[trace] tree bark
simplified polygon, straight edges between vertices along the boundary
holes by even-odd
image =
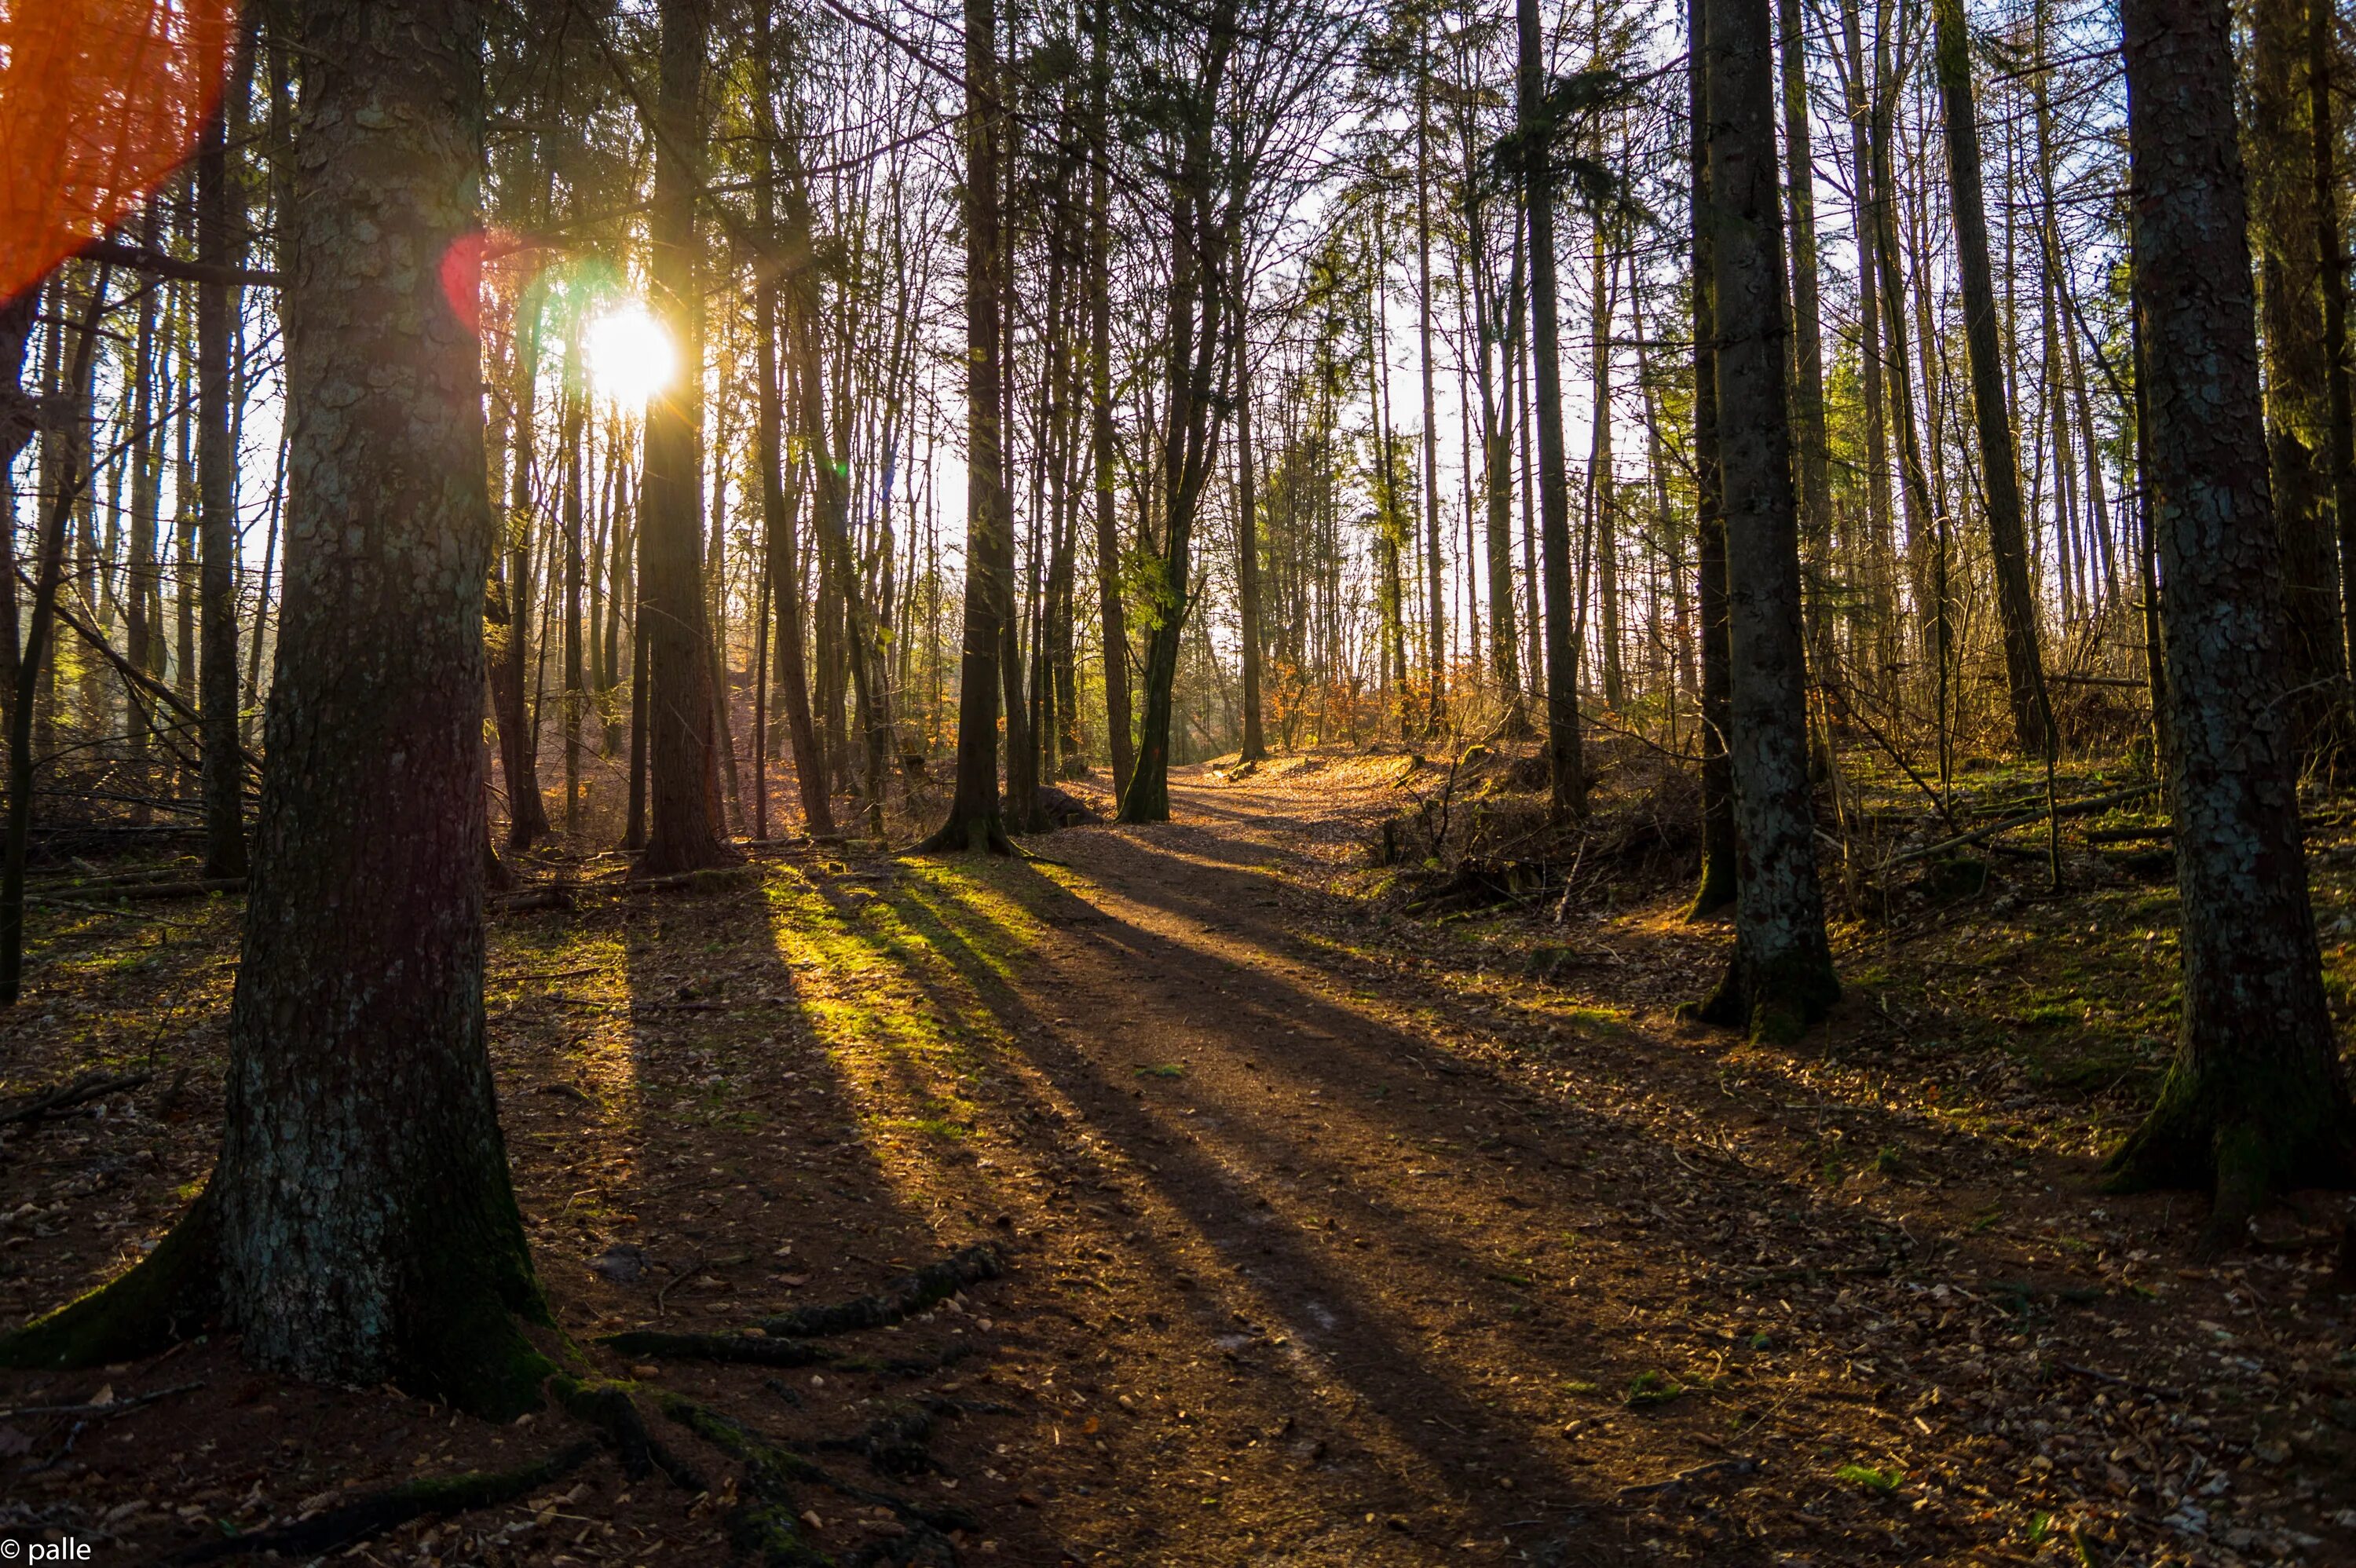
[[[2248,105],[2244,136],[2250,228],[2256,251],[2266,448],[2287,618],[2285,674],[2297,744],[2306,751],[2329,743],[2334,715],[2346,709],[2338,572],[2329,509],[2332,500],[2328,459],[2330,429],[2313,128],[2308,0],[2253,0],[2248,8]]]
[[[1706,1019],[1746,1028],[1758,1040],[1789,1040],[1823,1015],[1838,997],[1818,886],[1808,773],[1805,680],[1797,527],[1789,423],[1783,218],[1777,187],[1770,0],[1703,0],[1708,129],[1708,220],[1716,329],[1719,434],[1726,521],[1731,764],[1740,854],[1734,954],[1726,980],[1699,1011]]]
[[[729,863],[736,858],[721,836],[714,683],[703,573],[700,443],[702,352],[696,306],[696,159],[702,142],[701,91],[707,27],[706,0],[660,0],[660,95],[655,112],[654,196],[649,215],[651,304],[676,348],[678,373],[650,399],[646,413],[639,560],[647,688],[648,838],[635,863],[636,875],[666,875]]]
[[[814,836],[833,832],[824,762],[819,753],[809,699],[802,621],[803,593],[798,570],[798,507],[787,500],[783,477],[784,396],[779,379],[779,282],[764,274],[755,290],[758,393],[755,438],[763,522],[765,584],[774,602],[776,650],[775,661],[776,688],[782,701],[807,831]],[[763,176],[755,196],[757,222],[766,234],[775,219],[776,151],[778,135],[773,107],[774,58],[768,10],[765,6],[756,12],[760,132],[759,171]],[[766,755],[756,755],[755,765],[765,777],[759,792],[765,800]]]
[[[2044,755],[2051,739],[2035,598],[2030,583],[2018,456],[2006,388],[2005,363],[1998,333],[1979,158],[1979,134],[1970,72],[1969,41],[1961,0],[1933,0],[1936,68],[1944,113],[1947,162],[1983,486],[2016,744],[2026,753]]]
[[[1129,637],[1121,581],[1122,569],[1115,496],[1115,436],[1111,400],[1109,167],[1111,145],[1108,107],[1109,69],[1107,53],[1111,25],[1110,0],[1097,0],[1091,11],[1090,128],[1092,133],[1088,304],[1090,321],[1091,460],[1095,488],[1094,512],[1108,758],[1116,800],[1126,792],[1134,766],[1133,723],[1130,693]]]
[[[2309,0],[2308,80],[2311,140],[2311,172],[2321,298],[2327,416],[2324,458],[2337,524],[2343,632],[2342,668],[2356,673],[2356,413],[2352,413],[2348,333],[2348,266],[2339,213],[2338,132],[2331,97],[2337,57],[2332,31],[2336,14],[2329,0]]]
[[[1734,903],[1739,865],[1729,739],[1730,725],[1725,523],[1718,407],[1718,326],[1714,303],[1714,227],[1710,220],[1708,144],[1715,123],[1709,109],[1705,0],[1688,0],[1689,54],[1690,209],[1692,219],[1697,585],[1700,651],[1698,743],[1702,854],[1697,885],[1686,918],[1704,920]]]
[[[1868,275],[1858,279],[1858,352],[1866,453],[1866,592],[1869,656],[1860,660],[1876,677],[1885,677],[1896,663],[1896,547],[1890,490],[1879,291]],[[1850,178],[1854,185],[1853,228],[1856,252],[1861,260],[1875,255],[1878,220],[1870,128],[1874,122],[1861,37],[1861,0],[1842,0],[1841,16],[1847,70],[1847,105],[1850,120]],[[1861,261],[1861,270],[1870,272],[1870,261]]]
[[[503,533],[507,547],[507,568],[500,602],[494,605],[494,624],[504,625],[504,635],[494,641],[492,687],[502,766],[509,802],[508,849],[523,852],[552,832],[537,775],[537,747],[527,697],[533,596],[532,587],[536,399],[539,361],[541,292],[527,288],[518,308],[514,344],[514,382],[510,400],[509,496]]]
[[[1524,287],[1525,235],[1516,222],[1504,304],[1507,318],[1500,331],[1495,289],[1486,282],[1478,194],[1481,182],[1473,180],[1466,196],[1473,233],[1468,244],[1473,267],[1476,323],[1480,342],[1476,366],[1483,416],[1483,494],[1492,664],[1506,706],[1501,732],[1517,738],[1527,734],[1528,720],[1520,670],[1519,629],[1515,605],[1512,531],[1513,485],[1512,467],[1515,376],[1511,346],[1520,337],[1526,296]],[[1492,347],[1501,364],[1493,388]]]
[[[1256,456],[1253,445],[1251,363],[1246,334],[1246,315],[1240,309],[1235,315],[1234,365],[1237,439],[1237,550],[1241,653],[1242,720],[1240,761],[1256,762],[1267,757],[1261,714],[1261,611]]]
[[[1427,672],[1430,688],[1425,727],[1429,734],[1440,734],[1444,720],[1447,643],[1446,605],[1437,475],[1438,447],[1434,361],[1432,349],[1431,220],[1430,193],[1430,91],[1427,22],[1419,22],[1416,70],[1416,195],[1419,326],[1422,427],[1420,437],[1422,511],[1425,534],[1428,600],[1426,635]]]
[[[1538,459],[1537,485],[1543,551],[1544,631],[1551,817],[1558,823],[1584,815],[1586,793],[1577,688],[1579,656],[1574,641],[1567,471],[1560,400],[1559,342],[1551,153],[1542,106],[1546,90],[1543,50],[1537,0],[1516,0],[1517,49],[1516,133],[1520,139],[1522,197],[1528,240]]]
[[[922,847],[928,850],[1012,852],[1001,812],[998,778],[999,663],[1003,604],[1011,586],[1012,545],[1003,488],[999,270],[1003,261],[1000,206],[1000,128],[995,0],[964,0],[966,123],[965,205],[968,448],[967,509],[969,523],[954,795],[946,822]]]
[[[240,741],[237,603],[234,573],[238,545],[234,495],[237,452],[231,419],[230,343],[236,293],[226,280],[197,284],[199,429],[201,646],[200,651],[201,792],[206,834],[206,859],[200,875],[208,880],[242,877],[249,870],[243,817],[244,769]],[[224,116],[219,111],[207,121],[198,155],[198,251],[201,262],[227,268],[239,259],[231,253],[230,172]]]
[[[2226,0],[2125,0],[2123,18],[2128,91],[2137,317],[2146,330],[2148,505],[2159,559],[2171,721],[2168,744],[2181,909],[2182,1003],[2176,1057],[2152,1111],[2109,1163],[2118,1186],[2212,1186],[2217,1197],[2208,1240],[2232,1242],[2260,1200],[2287,1187],[2344,1183],[2356,1175],[2356,1125],[2325,997],[2300,837],[2296,738],[2282,704],[2286,666],[2279,538],[2271,514],[2241,153],[2234,126],[2234,77]]]
[[[1217,436],[1221,354],[1229,340],[1223,325],[1228,258],[1234,253],[1233,208],[1219,212],[1212,146],[1215,123],[1237,34],[1236,0],[1212,0],[1202,77],[1183,89],[1181,158],[1172,179],[1170,322],[1163,374],[1167,405],[1162,414],[1162,495],[1164,535],[1157,619],[1148,643],[1144,669],[1144,708],[1136,770],[1121,800],[1118,820],[1132,825],[1169,820],[1168,773],[1174,710],[1174,690],[1191,588],[1193,532],[1202,496],[1211,475]]]
[[[274,766],[265,772],[234,999],[222,1148],[208,1189],[156,1251],[114,1284],[0,1343],[0,1359],[17,1365],[74,1365],[129,1359],[201,1322],[215,1307],[255,1364],[313,1380],[402,1389],[495,1417],[533,1407],[549,1366],[519,1328],[548,1321],[510,1187],[485,1040],[483,1004],[483,593],[491,545],[477,340],[445,293],[443,258],[477,226],[482,24],[474,0],[305,0],[299,11],[306,66],[301,161],[292,221],[285,365],[293,421],[284,605],[266,730]]]

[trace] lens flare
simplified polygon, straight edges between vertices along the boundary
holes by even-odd
[[[61,259],[121,219],[186,158],[221,91],[236,23],[231,0],[0,0],[0,301],[35,283]]]
[[[608,305],[586,324],[582,343],[591,384],[599,396],[618,406],[638,408],[670,383],[676,369],[676,352],[668,333],[642,302],[627,298]]]

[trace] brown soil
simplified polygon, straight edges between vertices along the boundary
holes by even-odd
[[[2268,1217],[2277,1246],[2214,1269],[2192,1263],[2199,1200],[2101,1196],[2091,1155],[2116,1110],[1966,1050],[1936,999],[1991,969],[1849,934],[1843,965],[1879,976],[1794,1052],[1671,1021],[1723,955],[1724,930],[1681,923],[1672,880],[1632,875],[1589,908],[1442,923],[1403,917],[1365,849],[1412,769],[1343,753],[1273,763],[1243,779],[1186,770],[1170,827],[1078,829],[1030,842],[1053,860],[987,865],[768,853],[756,886],[633,896],[600,882],[572,909],[502,916],[494,925],[491,1027],[519,1195],[561,1323],[607,1374],[640,1381],[655,1431],[712,1481],[706,1496],[624,1477],[606,1456],[518,1504],[404,1527],[354,1552],[362,1563],[722,1563],[740,1467],[652,1413],[656,1388],[686,1393],[784,1443],[850,1438],[910,1401],[933,1400],[929,1472],[894,1475],[841,1449],[807,1453],[856,1488],[969,1511],[962,1560],[1017,1563],[2344,1562],[2356,1555],[2348,1311],[2333,1277],[2336,1201]],[[323,1390],[251,1372],[219,1339],[103,1372],[0,1378],[0,1527],[93,1541],[95,1563],[149,1561],[409,1479],[525,1464],[578,1435],[554,1411],[498,1428],[384,1391]],[[115,916],[48,909],[31,1003],[0,1027],[12,1092],[154,1063],[148,1085],[0,1137],[0,1309],[12,1322],[108,1276],[167,1224],[209,1160],[235,906],[222,900]],[[976,1238],[1002,1245],[1009,1271],[921,1321],[841,1342],[881,1360],[973,1352],[910,1374],[616,1360],[590,1340],[624,1327],[725,1331],[782,1308],[857,1296]],[[845,1562],[899,1535],[889,1507],[803,1484],[810,1539]],[[2014,943],[2064,940],[2060,905],[2008,926]]]

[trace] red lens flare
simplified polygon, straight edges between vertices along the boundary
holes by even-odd
[[[485,325],[486,305],[489,305],[494,325],[506,326],[513,296],[522,284],[529,259],[542,248],[505,229],[474,230],[457,237],[444,253],[439,269],[441,285],[454,315],[471,332],[479,335]]]
[[[102,235],[132,210],[188,155],[222,91],[235,31],[235,0],[0,0],[0,301],[16,296],[84,243]]]

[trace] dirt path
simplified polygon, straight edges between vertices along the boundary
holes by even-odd
[[[2304,1437],[2310,1460],[2333,1448],[2311,1395],[2210,1414],[2112,1380],[2186,1385],[2211,1374],[2277,1375],[2218,1352],[2240,1336],[2213,1323],[2306,1289],[2296,1268],[2265,1291],[2151,1254],[2170,1205],[2093,1196],[2084,1163],[2039,1157],[1933,1115],[1939,1072],[1907,1085],[1906,1043],[1885,1019],[1850,1019],[1847,1039],[1898,1071],[1826,1074],[1671,1022],[1669,1008],[1701,989],[1723,936],[1687,931],[1656,908],[1563,934],[1579,978],[1562,986],[1525,982],[1493,943],[1385,923],[1323,890],[1359,852],[1389,781],[1323,788],[1197,780],[1178,791],[1173,827],[1062,835],[1049,875],[1066,894],[1003,1005],[1065,1153],[1043,1166],[1059,1217],[1053,1264],[1083,1285],[1108,1361],[1083,1391],[1116,1407],[1104,1467],[1116,1495],[1063,1499],[1069,1529],[1123,1561],[1203,1563],[1649,1560],[1907,1562],[2085,1551],[2096,1561],[2329,1551],[2266,1505],[2287,1493],[2301,1524],[2330,1533],[2347,1487],[2267,1475]],[[2262,1328],[2267,1349],[2311,1371],[2344,1341],[2333,1318]],[[1862,1177],[1826,1176],[1846,1145]]]
[[[521,1200],[560,1323],[581,1344],[614,1328],[727,1329],[783,1307],[844,1297],[980,1237],[1005,1252],[1007,1275],[862,1348],[900,1356],[813,1372],[600,1356],[610,1373],[690,1396],[816,1457],[849,1489],[807,1487],[805,1529],[842,1562],[875,1560],[903,1528],[879,1493],[964,1510],[963,1559],[1044,1564],[2347,1561],[2356,1551],[2346,1452],[2348,1331],[2328,1252],[2279,1251],[2212,1271],[2185,1258],[2197,1205],[2095,1195],[2085,1157],[2040,1151],[2014,1080],[1954,1054],[1869,994],[1799,1055],[1768,1054],[1671,1021],[1725,939],[1677,923],[1667,889],[1630,890],[1618,911],[1443,926],[1398,918],[1361,894],[1373,820],[1398,805],[1398,758],[1286,762],[1242,783],[1189,769],[1170,827],[1057,834],[1033,864],[787,859],[750,887],[680,899],[607,898],[497,925],[490,985],[496,1059]],[[75,1527],[145,1559],[225,1530],[257,1530],[399,1478],[518,1464],[552,1439],[464,1421],[391,1394],[326,1392],[250,1374],[220,1342],[102,1377],[0,1380],[0,1525]],[[18,1312],[106,1275],[166,1222],[203,1168],[212,1121],[133,1099],[112,1116],[0,1144],[12,1235],[0,1279]],[[356,1561],[515,1563],[721,1562],[737,1467],[678,1437],[719,1489],[701,1500],[597,1462],[517,1505],[386,1536]],[[123,976],[93,960],[85,991],[7,1042],[48,1051],[53,1076],[159,1005],[218,1006],[218,952],[193,947],[186,976]],[[10,1410],[171,1392],[79,1435]],[[931,1413],[919,1453],[859,1452],[859,1435],[920,1408]]]

